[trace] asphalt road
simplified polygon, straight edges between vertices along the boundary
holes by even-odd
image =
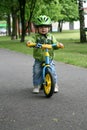
[[[0,130],[87,130],[87,69],[82,68],[71,65],[55,62],[56,66],[56,68],[59,78],[59,83],[60,89],[59,93],[55,94],[49,99],[45,98],[44,93],[40,91],[40,94],[34,95],[36,94],[32,94],[32,71],[33,59],[31,56],[22,54],[20,53],[16,53],[16,52],[3,49],[0,49]]]

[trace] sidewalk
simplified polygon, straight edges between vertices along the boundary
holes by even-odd
[[[16,52],[5,49],[0,49],[0,130],[87,130],[87,69],[78,67],[75,66],[62,63],[55,62],[58,75],[59,79],[59,93],[55,94],[49,99],[45,98],[44,93],[40,91],[40,94],[36,95],[32,94],[32,71],[33,59],[31,56]]]

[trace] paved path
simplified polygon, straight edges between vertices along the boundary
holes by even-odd
[[[56,66],[57,72],[59,75],[59,81],[60,91],[58,94],[54,94],[52,98],[49,99],[45,98],[44,93],[40,91],[40,94],[36,95],[32,94],[32,72],[33,58],[30,56],[3,49],[0,49],[0,130],[87,130],[87,69],[82,68],[69,65],[61,63],[55,62]]]

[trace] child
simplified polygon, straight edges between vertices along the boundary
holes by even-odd
[[[50,51],[49,49],[50,59],[50,64],[52,68],[52,72],[54,76],[55,81],[55,85],[54,92],[56,93],[58,92],[57,77],[57,76],[54,63],[53,60],[54,54],[54,50],[59,48],[63,48],[64,47],[62,43],[58,43],[52,34],[49,33],[50,28],[52,23],[51,24],[51,20],[50,17],[43,15],[39,16],[36,20],[35,25],[37,32],[38,33],[33,34],[35,35],[31,37],[33,38],[29,38],[31,39],[27,42],[27,45],[31,42],[39,44],[38,43],[44,44],[43,43],[47,44],[51,44],[55,43],[56,45],[56,47],[53,47]],[[33,89],[33,93],[39,93],[40,88],[42,81],[42,66],[41,66],[44,61],[44,50],[39,48],[35,47],[33,51],[33,56],[35,60],[34,62],[33,69],[33,83],[34,87]]]

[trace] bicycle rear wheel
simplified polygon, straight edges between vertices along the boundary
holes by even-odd
[[[54,79],[52,74],[48,69],[45,74],[45,81],[44,88],[44,92],[46,96],[47,98],[48,96],[48,98],[52,96],[54,92],[55,82],[54,84]]]

